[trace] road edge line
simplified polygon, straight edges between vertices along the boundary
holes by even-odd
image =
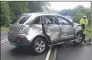
[[[50,48],[45,59],[45,60],[49,60],[50,55],[51,51],[52,48]]]
[[[55,48],[53,59],[54,60],[56,60],[57,48]]]
[[[7,38],[2,40],[0,41],[3,41],[9,39]]]
[[[0,43],[2,44],[8,41],[8,40],[4,41]]]
[[[5,40],[1,40],[1,44],[7,42],[9,40],[7,39],[3,39]]]

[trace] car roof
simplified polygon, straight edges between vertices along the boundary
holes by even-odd
[[[28,16],[33,15],[41,16],[44,15],[52,15],[57,16],[61,14],[54,13],[44,12],[36,12],[34,13],[24,13],[21,15],[30,15]]]
[[[65,18],[66,20],[69,20],[69,19],[66,19],[64,16],[56,13],[48,13],[48,12],[23,13],[22,15],[28,15],[28,16],[31,16],[31,18],[33,18],[34,19],[35,17],[37,17],[37,16],[43,16],[43,15],[46,15],[46,16],[48,15],[49,16],[51,15],[51,16],[61,16],[61,17]],[[27,22],[29,22],[30,19]],[[32,16],[31,15],[32,15]],[[32,20],[31,20],[32,21]]]

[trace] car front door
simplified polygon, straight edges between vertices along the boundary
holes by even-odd
[[[57,16],[58,22],[59,22],[60,30],[60,40],[69,40],[73,38],[74,38],[75,34],[75,30],[72,25],[69,21],[69,20],[66,19],[60,16]]]
[[[46,33],[50,38],[52,43],[55,43],[59,41],[60,28],[58,24],[57,25],[55,16],[46,16],[45,15],[44,20],[47,24],[46,25]]]

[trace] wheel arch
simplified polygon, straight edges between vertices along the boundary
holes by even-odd
[[[83,33],[83,32],[84,31],[80,30],[75,33],[76,34],[80,32]]]
[[[32,42],[34,42],[35,39],[40,37],[44,39],[48,45],[51,44],[51,41],[49,36],[48,35],[44,36],[46,35],[38,35],[35,37],[34,38]]]
[[[80,30],[76,32],[76,36],[78,33],[82,33],[83,39],[84,40],[85,39],[85,35],[82,30]]]

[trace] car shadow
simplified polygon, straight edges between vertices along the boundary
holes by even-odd
[[[55,46],[55,47],[60,48],[68,48],[66,47],[70,48],[74,48],[83,47],[85,45],[81,44],[70,44],[64,43],[66,44],[63,44]]]
[[[20,55],[23,56],[27,56],[31,55],[32,56],[36,56],[36,54],[34,54],[32,48],[31,48],[27,46],[25,47],[16,47],[14,48],[10,51],[12,55],[16,56]]]
[[[14,47],[13,50],[12,48],[10,52],[12,56],[36,56],[38,55],[34,53],[31,47],[27,46],[23,47],[25,46],[21,47]],[[66,47],[70,48],[83,47],[85,45],[81,44],[60,44],[62,45],[57,45],[52,47],[61,48],[68,48]],[[46,54],[49,49],[45,52]]]

